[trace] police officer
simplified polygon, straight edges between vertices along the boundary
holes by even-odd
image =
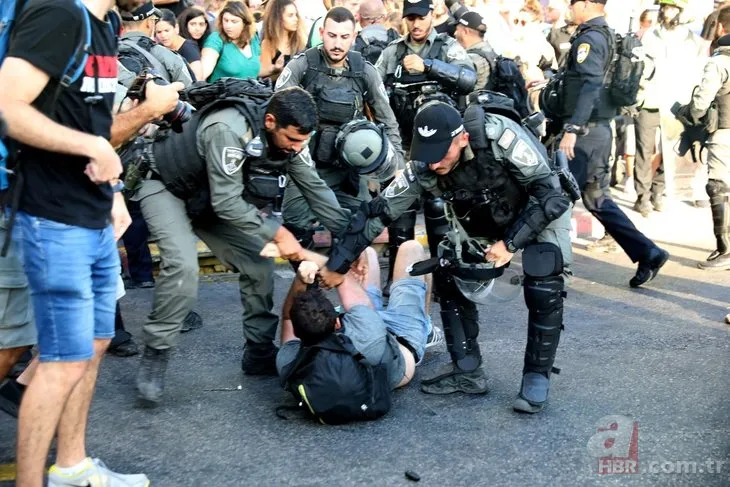
[[[476,12],[467,12],[457,19],[455,37],[459,44],[464,48],[474,64],[477,74],[477,81],[475,87],[478,89],[484,89],[487,85],[490,79],[491,71],[491,65],[497,57],[490,45],[483,39],[486,32],[486,27],[481,16]]]
[[[342,231],[351,213],[340,208],[332,192],[318,176],[306,145],[317,124],[316,106],[310,95],[300,88],[281,90],[269,98],[272,91],[253,81],[232,80],[253,85],[247,95],[215,102],[197,111],[181,133],[171,133],[167,138],[155,142],[148,151],[149,166],[136,168],[144,179],[131,198],[140,202],[142,213],[160,250],[161,265],[155,288],[153,309],[143,328],[146,344],[137,381],[140,397],[144,404],[155,405],[161,400],[170,349],[177,344],[182,321],[196,300],[198,281],[197,237],[201,238],[221,261],[238,272],[243,308],[243,331],[246,342],[242,364],[246,374],[275,374],[276,348],[273,343],[278,320],[273,311],[273,262],[258,256],[266,242],[274,240],[284,256],[296,255],[301,248],[295,237],[275,220],[263,214],[279,197],[288,178],[292,179],[322,223],[335,234]]]
[[[403,168],[403,154],[397,122],[391,108],[382,82],[375,68],[357,52],[349,51],[355,39],[355,18],[349,10],[343,7],[335,7],[326,14],[322,28],[323,44],[305,51],[287,64],[277,82],[276,89],[280,90],[299,85],[313,95],[318,108],[319,125],[310,145],[310,150],[320,176],[334,191],[341,206],[356,211],[362,199],[369,199],[366,178],[372,178],[383,184],[393,178],[395,171]],[[283,215],[286,226],[300,239],[305,247],[311,246],[313,234],[312,223],[314,219],[304,198],[291,181],[284,196]],[[344,139],[351,129],[365,128],[370,131],[375,127],[364,119],[366,108],[371,113],[375,122],[381,125],[382,140],[375,136],[373,147],[363,141],[363,165],[353,167],[356,162],[343,157],[342,148],[347,143]],[[380,153],[381,164],[377,166],[376,152]]]
[[[388,13],[382,0],[363,0],[359,9],[359,17],[362,30],[358,33],[352,49],[362,54],[365,59],[374,64],[376,63],[386,46],[400,37],[397,31],[386,24]]]
[[[706,189],[710,199],[714,230],[717,244],[716,248],[705,261],[698,264],[701,269],[712,270],[730,270],[730,8],[724,8],[719,12],[717,26],[717,47],[705,69],[702,82],[695,91],[689,107],[689,116],[698,123],[704,118],[713,102],[717,105],[717,128],[707,141],[707,163],[709,174]]]
[[[584,205],[603,225],[607,233],[616,240],[633,262],[639,262],[635,276],[630,281],[630,287],[638,287],[654,278],[660,269],[669,260],[669,254],[642,234],[612,200],[609,187],[611,176],[609,159],[613,137],[610,122],[617,115],[617,107],[613,106],[604,87],[604,79],[613,48],[608,41],[614,37],[605,20],[605,0],[570,1],[573,17],[579,26],[576,32],[564,71],[565,81],[563,114],[568,114],[563,123],[564,134],[559,147],[569,159],[571,169],[581,188]]]
[[[548,164],[545,149],[521,124],[512,100],[501,94],[482,91],[466,110],[463,120],[456,109],[445,103],[436,101],[427,103],[416,116],[411,157],[404,172],[377,198],[364,206],[353,218],[345,235],[334,248],[327,265],[320,273],[325,285],[336,285],[351,263],[388,222],[397,217],[425,192],[445,199],[450,218],[436,218],[426,210],[430,244],[442,242],[444,235],[455,227],[473,237],[483,237],[492,245],[482,249],[474,262],[490,263],[496,270],[508,264],[517,250],[523,250],[525,300],[529,310],[528,335],[521,390],[514,404],[515,410],[531,413],[540,411],[547,400],[550,376],[562,327],[564,289],[563,272],[572,260],[570,237],[570,199],[565,195],[558,177]],[[422,391],[432,394],[467,393],[486,393],[486,382],[478,343],[479,319],[476,305],[465,297],[452,273],[439,269],[434,274],[434,284],[439,301],[446,340],[453,363],[434,377],[423,382]]]
[[[119,70],[118,79],[119,83],[129,88],[135,78],[145,67],[150,68],[169,82],[181,82],[186,88],[193,82],[186,62],[181,56],[167,48],[158,44],[153,40],[157,20],[161,17],[161,13],[150,0],[132,12],[121,12],[123,31],[119,44],[119,61],[122,66]]]

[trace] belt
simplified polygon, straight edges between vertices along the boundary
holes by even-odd
[[[397,342],[405,347],[413,356],[416,363],[418,363],[419,359],[415,350],[411,344],[403,337],[394,335],[396,339]]]

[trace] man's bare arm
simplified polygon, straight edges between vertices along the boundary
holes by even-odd
[[[352,274],[352,270],[345,275],[342,283],[336,288],[344,309],[348,312],[353,306],[362,305],[373,308],[372,303],[366,291]],[[326,265],[328,258],[317,253],[303,249],[300,255],[307,261],[310,261],[316,264],[318,268],[322,269]]]
[[[92,157],[102,138],[66,127],[52,120],[32,106],[33,101],[39,96],[50,80],[49,75],[24,59],[10,57],[5,59],[0,70],[0,110],[6,120],[10,137],[26,145],[52,152]]]
[[[289,341],[298,339],[294,333],[291,317],[291,310],[294,298],[298,295],[306,291],[307,285],[298,276],[294,278],[288,294],[284,302],[282,313],[282,321],[280,341],[281,344],[285,343]]]

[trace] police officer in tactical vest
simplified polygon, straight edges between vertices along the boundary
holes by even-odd
[[[299,88],[282,89],[271,97],[271,90],[253,81],[231,80],[252,85],[247,95],[218,100],[197,111],[181,133],[171,132],[167,138],[155,142],[147,152],[149,165],[140,170],[142,182],[131,197],[140,202],[142,213],[160,250],[160,273],[156,282],[153,310],[143,328],[146,344],[137,380],[139,396],[144,404],[155,405],[161,401],[170,349],[177,344],[182,321],[196,300],[198,283],[197,239],[201,238],[223,263],[238,271],[243,312],[243,333],[246,341],[242,364],[246,374],[275,374],[276,349],[273,342],[279,318],[273,312],[273,261],[260,257],[259,253],[267,242],[274,241],[284,256],[294,256],[302,249],[295,237],[275,220],[265,215],[265,211],[279,199],[289,177],[294,182],[321,222],[335,234],[341,232],[349,221],[350,212],[340,208],[332,192],[318,176],[306,145],[317,124],[317,108],[310,94]]]
[[[335,193],[341,206],[356,211],[363,199],[370,199],[367,189],[367,178],[385,184],[393,178],[396,170],[403,168],[403,154],[397,122],[391,108],[382,82],[375,68],[357,52],[350,51],[355,35],[355,17],[345,7],[335,7],[326,14],[322,29],[323,45],[309,49],[288,63],[277,82],[276,89],[281,90],[293,86],[299,86],[311,93],[318,107],[319,123],[309,148],[320,176]],[[285,224],[301,241],[304,247],[310,247],[313,235],[312,225],[314,217],[309,210],[306,201],[291,181],[284,196],[283,215]],[[364,117],[367,109],[375,123],[369,121]]]
[[[433,26],[433,0],[405,1],[403,8],[403,16],[408,29],[408,34],[389,45],[382,53],[376,67],[391,97],[391,105],[400,123],[402,137],[409,146],[412,129],[412,121],[418,104],[425,99],[440,97],[445,101],[450,100],[455,103],[458,96],[466,95],[473,91],[477,80],[473,64],[463,48],[452,38],[445,34],[438,34]]]
[[[364,0],[360,5],[359,14],[359,18],[362,29],[358,34],[353,45],[352,50],[356,51],[361,53],[365,59],[373,64],[377,62],[383,50],[392,42],[398,39],[400,35],[395,29],[387,27],[386,22],[388,13],[382,0]]]
[[[484,38],[486,31],[486,26],[481,16],[476,12],[466,12],[458,18],[456,25],[455,37],[461,46],[465,48],[467,53],[476,67],[477,79],[476,88],[483,89],[488,86],[491,74],[491,67],[494,63],[497,57],[490,45]]]
[[[487,91],[470,95],[471,102],[462,119],[457,110],[444,102],[428,102],[415,118],[411,159],[404,172],[377,198],[364,206],[353,218],[345,235],[334,248],[326,267],[320,274],[324,285],[336,285],[359,254],[390,220],[396,218],[425,192],[441,198],[446,206],[439,221],[428,220],[430,246],[438,246],[434,284],[441,308],[441,316],[452,363],[434,377],[423,381],[422,390],[430,394],[485,393],[487,389],[478,342],[479,318],[474,300],[480,292],[479,281],[499,276],[518,250],[523,250],[524,292],[529,313],[527,346],[525,353],[522,385],[514,406],[515,410],[532,413],[542,409],[548,397],[549,383],[563,322],[564,268],[571,263],[570,224],[571,200],[566,194],[557,175],[549,166],[546,151],[534,135],[525,130],[510,98]]]
[[[128,89],[137,75],[146,67],[169,82],[181,82],[187,88],[193,81],[187,63],[180,55],[157,43],[153,39],[155,32],[155,26],[161,15],[160,10],[155,7],[152,1],[148,1],[133,12],[121,12],[123,31],[119,45],[119,83]]]
[[[711,107],[716,108],[716,119],[709,123],[714,126],[708,128],[711,134],[707,142],[707,163],[709,174],[706,190],[710,200],[716,244],[716,248],[706,260],[698,264],[701,269],[712,270],[730,270],[730,8],[724,8],[719,12],[717,27],[717,48],[706,66],[702,82],[695,91],[688,110],[691,119],[697,123],[707,122],[708,113]]]
[[[638,287],[653,279],[669,258],[669,254],[642,234],[612,200],[609,187],[611,175],[609,159],[612,143],[612,131],[609,123],[617,115],[617,108],[612,102],[604,82],[616,45],[615,36],[605,20],[605,5],[608,0],[570,0],[573,17],[579,26],[573,38],[566,65],[562,68],[564,76],[562,119],[563,136],[559,147],[567,156],[571,170],[581,188],[584,205],[601,223],[606,231],[638,266],[635,276],[630,280],[630,287]]]

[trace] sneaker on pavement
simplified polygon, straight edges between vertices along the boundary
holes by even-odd
[[[117,330],[107,350],[107,353],[120,357],[127,357],[137,355],[139,352],[138,347],[130,333],[125,330]]]
[[[601,252],[610,253],[619,252],[620,248],[614,238],[607,233],[602,237],[602,238],[591,243],[586,246],[586,250],[592,252]]]
[[[445,395],[460,392],[468,394],[484,394],[488,392],[486,375],[482,366],[471,372],[466,372],[459,369],[453,364],[448,364],[440,369],[435,376],[421,381],[421,391],[427,394],[440,395]]]
[[[439,328],[433,325],[431,332],[428,336],[427,341],[425,346],[426,350],[430,349],[445,343],[445,339],[444,332]]]
[[[659,271],[666,263],[669,259],[670,256],[668,252],[658,247],[651,250],[647,258],[639,262],[637,271],[635,275],[630,281],[630,287],[635,288],[639,287],[655,278]]]
[[[164,391],[166,369],[169,363],[170,349],[157,350],[147,346],[145,346],[136,381],[138,391],[137,402],[139,407],[153,408],[157,406],[161,403]]]
[[[197,313],[191,310],[186,316],[182,324],[181,333],[185,333],[201,328],[203,325],[203,318]]]
[[[710,255],[706,260],[698,263],[698,268],[705,270],[730,270],[730,252],[722,254],[715,250]]]
[[[647,218],[652,213],[653,209],[652,205],[649,203],[645,204],[637,201],[631,209],[636,212],[640,213],[642,217]]]
[[[84,461],[89,464],[75,475],[63,475],[55,465],[50,468],[48,474],[48,487],[79,487],[83,486],[94,487],[148,487],[151,483],[145,474],[122,474],[114,472],[107,468],[101,460],[88,458]]]

